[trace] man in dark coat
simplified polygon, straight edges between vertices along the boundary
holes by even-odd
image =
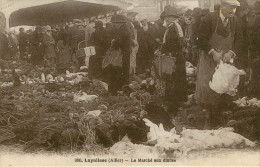
[[[96,78],[100,77],[102,73],[102,60],[104,56],[110,45],[110,41],[108,41],[108,35],[106,31],[103,26],[103,22],[101,21],[96,21],[95,24],[94,28],[95,30],[91,35],[89,41],[87,42],[88,46],[94,46],[96,51],[96,55],[90,57],[89,64],[89,70],[90,80],[92,77]]]
[[[80,20],[76,19],[73,20],[73,25],[69,30],[70,35],[71,37],[70,44],[73,52],[75,53],[78,48],[78,43],[81,42],[82,38],[82,32],[79,28],[79,25],[83,24],[82,23]]]
[[[20,28],[19,31],[20,31],[19,38],[18,37],[19,45],[20,57],[23,61],[24,60],[26,55],[25,56],[27,45],[28,47],[28,37],[26,33],[25,32],[24,28]]]
[[[134,22],[135,29],[137,30],[137,38],[139,46],[139,47],[136,58],[137,69],[137,73],[140,73],[138,74],[144,73],[148,68],[150,71],[152,64],[152,62],[154,57],[154,53],[157,48],[159,45],[158,43],[148,31],[144,31],[143,26],[142,28],[140,22]]]
[[[129,26],[129,21],[127,17],[123,15],[115,15],[111,18],[111,22],[113,25],[114,32],[113,35],[113,39],[111,42],[111,50],[120,50],[122,55],[122,66],[115,66],[111,64],[107,66],[104,70],[106,74],[107,78],[109,92],[113,95],[117,95],[117,91],[121,90],[122,86],[129,84],[130,59],[130,55],[132,51],[132,45],[133,47],[132,40],[132,36],[131,30]]]
[[[170,7],[165,9],[165,20],[167,24],[167,28],[164,36],[163,43],[161,50],[161,54],[167,55],[176,60],[176,70],[172,72],[173,73],[166,77],[166,90],[165,92],[166,96],[166,100],[168,104],[168,112],[170,112],[176,114],[179,107],[180,107],[180,103],[184,102],[187,100],[187,96],[186,92],[187,88],[186,73],[185,64],[185,60],[184,56],[182,52],[182,45],[183,37],[184,37],[182,29],[180,25],[177,21],[177,18],[179,18],[177,11],[174,7]]]
[[[220,123],[221,106],[222,106],[228,102],[227,99],[222,96],[214,91],[209,87],[209,83],[211,80],[215,71],[216,66],[220,62],[221,58],[223,62],[229,63],[232,58],[236,58],[235,63],[238,63],[241,57],[240,53],[240,49],[242,45],[243,39],[241,32],[241,28],[239,23],[236,17],[234,17],[235,12],[236,8],[240,4],[235,0],[222,0],[219,13],[217,12],[209,13],[202,22],[200,27],[198,43],[201,50],[199,59],[197,77],[197,81],[195,97],[198,103],[203,104],[207,112],[206,112],[209,117],[205,122],[205,129],[218,126]]]
[[[260,90],[259,86],[260,80],[260,1],[256,1],[254,5],[254,10],[255,16],[253,24],[249,28],[249,42],[250,60],[250,67],[252,70],[250,82],[249,87],[249,93],[256,95],[259,97],[260,95]]]
[[[31,56],[32,62],[35,65],[41,65],[43,64],[44,56],[43,38],[43,34],[42,32],[43,30],[41,26],[36,26],[35,30],[32,35],[30,39],[31,41],[30,40],[31,46],[31,50],[32,54],[31,52],[32,58]]]
[[[123,73],[122,80],[124,85],[126,85],[129,83],[129,79],[130,61],[130,55],[132,51],[132,45],[133,47],[132,38],[132,32],[130,26],[129,28],[129,23],[128,19],[121,15],[117,15],[115,19],[116,20],[112,20],[112,23],[114,23],[116,29],[117,29],[115,37],[113,43],[113,47],[122,51],[123,57],[122,67]]]

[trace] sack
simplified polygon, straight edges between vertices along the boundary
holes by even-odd
[[[122,60],[123,56],[121,50],[113,50],[109,49],[106,53],[103,61],[102,66],[103,69],[107,67],[107,66],[111,64],[112,65],[118,67],[122,67]]]
[[[216,68],[216,70],[213,76],[212,81],[209,82],[209,85],[211,89],[220,94],[224,94],[223,93],[227,94],[231,96],[235,96],[236,95],[238,84],[239,86],[240,75],[244,75],[246,74],[243,70],[239,70],[234,66],[229,64],[223,63],[221,60],[220,63]]]
[[[164,77],[168,77],[168,76],[173,74],[176,70],[176,58],[171,56],[171,54],[162,54],[164,55],[160,55],[155,58],[155,67],[157,70],[158,75],[162,78]]]

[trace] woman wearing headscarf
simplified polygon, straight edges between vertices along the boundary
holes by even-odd
[[[168,112],[176,114],[181,103],[187,101],[187,92],[186,94],[187,86],[186,76],[185,59],[182,50],[183,43],[183,39],[184,35],[181,27],[177,20],[179,17],[176,8],[172,7],[167,7],[164,12],[165,22],[167,26],[166,33],[165,31],[162,47],[159,54],[163,54],[162,57],[165,56],[170,57],[165,61],[170,61],[167,63],[168,68],[174,69],[169,73],[165,74],[164,78],[166,82],[165,94],[168,105]]]

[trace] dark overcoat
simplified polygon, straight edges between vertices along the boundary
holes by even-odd
[[[229,20],[228,24],[226,28],[221,23],[221,19],[219,13],[215,12],[211,13],[209,13],[206,17],[201,23],[199,31],[199,35],[198,44],[199,48],[207,53],[212,49],[209,42],[212,35],[217,25],[218,20],[220,19],[220,23],[218,26],[217,30],[217,34],[221,35],[224,37],[228,36],[231,31],[231,36],[234,37],[234,41],[232,49],[231,49],[236,55],[237,56],[235,61],[236,61],[237,66],[239,66],[241,62],[239,62],[242,58],[242,56],[247,56],[245,55],[241,55],[241,48],[243,48],[243,37],[241,29],[241,25],[236,17],[229,18]]]
[[[32,57],[32,61],[34,65],[41,65],[43,62],[44,52],[43,41],[43,37],[42,33],[33,32],[32,37],[33,38],[30,38]]]
[[[229,50],[232,50],[236,55],[235,61],[235,65],[239,68],[241,67],[243,62],[240,60],[244,60],[240,57],[247,55],[241,55],[241,48],[243,48],[243,37],[240,25],[236,17],[229,18],[227,26],[225,28],[220,17],[220,13],[214,12],[213,13],[209,13],[201,23],[199,34],[198,45],[200,49],[200,55],[198,65],[196,90],[195,97],[198,103],[216,105],[225,102],[220,94],[216,93],[209,87],[209,83],[212,79],[217,63],[213,59],[212,55],[207,54],[214,47],[210,44],[210,40],[214,32],[221,37],[226,38],[231,37],[232,40],[230,40],[231,44]],[[219,41],[215,41],[214,45],[215,44]],[[224,45],[220,47],[225,47]],[[219,44],[222,45],[224,44]]]
[[[92,33],[90,38],[88,42],[87,41],[88,46],[94,46],[96,51],[96,55],[90,57],[89,64],[89,73],[94,77],[98,77],[101,75],[102,71],[102,61],[106,51],[108,50],[110,43],[110,41],[108,41],[108,37],[107,33],[103,27],[99,27],[101,28],[96,28],[94,32]]]
[[[122,71],[123,69],[122,75],[123,73],[122,79],[123,83],[121,84],[125,85],[128,84],[129,80],[130,61],[130,57],[132,50],[133,43],[132,40],[132,31],[129,25],[130,24],[123,24],[116,32],[114,39],[113,47],[116,49],[120,49],[121,50],[123,55],[122,66]]]

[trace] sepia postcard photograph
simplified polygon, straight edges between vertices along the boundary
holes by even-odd
[[[73,166],[77,167],[86,166],[260,166],[260,0],[0,0],[0,167]]]

